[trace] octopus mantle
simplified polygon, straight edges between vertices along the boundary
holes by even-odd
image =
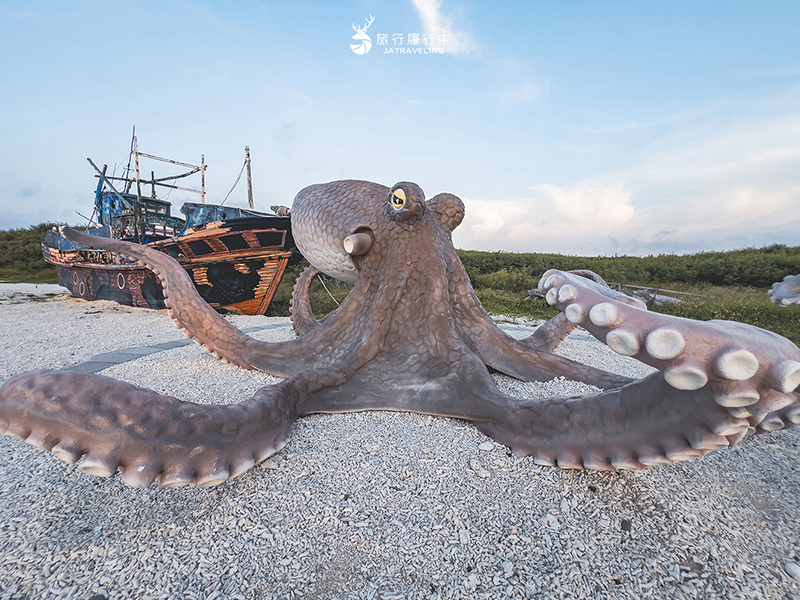
[[[253,397],[233,406],[203,405],[178,400],[102,376],[56,371],[29,372],[8,380],[0,391],[0,432],[21,439],[97,476],[110,476],[119,470],[128,485],[147,486],[157,479],[161,486],[215,485],[244,472],[285,446],[294,420],[309,413],[379,409],[410,411],[465,419],[519,455],[532,455],[534,463],[569,468],[640,468],[691,459],[737,443],[745,434],[792,427],[800,421],[797,388],[800,383],[800,349],[780,335],[736,322],[700,322],[650,313],[643,304],[612,291],[593,273],[548,271],[539,284],[549,303],[564,311],[521,342],[501,333],[479,303],[452,244],[451,233],[464,217],[463,203],[450,193],[427,199],[417,184],[402,181],[391,188],[363,181],[339,181],[305,188],[296,196],[291,210],[295,243],[311,264],[295,285],[292,313],[297,339],[276,344],[259,343],[232,326],[201,299],[184,270],[171,257],[139,245],[85,235],[63,227],[64,237],[139,260],[158,275],[174,324],[224,362],[285,377],[282,382],[262,388]],[[637,381],[574,362],[551,353],[576,324],[584,327],[613,350],[657,368],[659,372]],[[523,380],[545,380],[561,376],[595,385],[600,391],[586,396],[537,400],[511,398],[494,387],[489,368]],[[313,277],[320,271],[355,285],[341,307],[318,322],[311,313],[307,294]]]

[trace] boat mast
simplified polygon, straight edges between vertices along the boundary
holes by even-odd
[[[133,127],[131,143],[131,147],[128,159],[127,165],[123,174],[123,178],[126,180],[124,191],[125,193],[129,193],[132,182],[129,177],[130,176],[131,160],[131,156],[133,155],[135,139],[135,124]],[[122,200],[120,196],[120,203]]]
[[[201,203],[204,204],[205,202],[205,170],[206,168],[204,160],[204,154],[201,154],[201,165],[200,169],[201,173]]]
[[[137,243],[140,243],[139,230],[140,211],[141,201],[141,191],[140,178],[139,161],[138,144],[136,136],[134,134],[133,142],[135,158],[136,180],[137,189],[136,202],[134,212],[134,221],[135,233],[134,238]]]
[[[245,146],[246,157],[245,161],[247,169],[248,200],[250,210],[254,210],[253,198],[252,185],[251,172],[251,168],[250,164],[251,162],[249,150],[249,146]]]

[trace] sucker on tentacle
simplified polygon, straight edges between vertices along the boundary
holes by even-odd
[[[299,192],[291,208],[294,240],[311,264],[294,286],[291,311],[298,339],[272,344],[258,342],[236,329],[202,300],[185,271],[169,256],[144,246],[61,229],[67,239],[129,256],[154,271],[162,285],[170,319],[221,361],[286,377],[281,383],[262,388],[249,400],[230,406],[192,404],[100,376],[48,371],[17,375],[0,387],[0,430],[56,455],[90,473],[106,476],[119,470],[128,484],[215,485],[244,471],[284,445],[295,417],[311,413],[368,410],[404,410],[466,419],[519,455],[532,455],[534,463],[565,468],[636,469],[688,460],[739,442],[746,433],[792,428],[800,423],[800,349],[785,338],[759,328],[728,321],[699,322],[648,312],[642,302],[612,291],[598,275],[586,271],[545,273],[540,285],[549,303],[563,311],[530,338],[519,342],[501,331],[481,306],[452,243],[452,231],[463,221],[464,205],[456,196],[444,193],[427,200],[420,186],[406,181],[388,187],[360,180],[313,185]],[[583,327],[616,352],[655,367],[659,372],[637,381],[550,353],[575,325]],[[525,380],[544,380],[562,376],[597,386],[600,392],[572,398],[518,399],[499,392],[487,368]],[[320,272],[354,284],[341,306],[318,322],[309,304],[310,281]]]

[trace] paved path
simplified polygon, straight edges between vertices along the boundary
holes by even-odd
[[[188,345],[193,343],[193,339],[188,338],[179,340],[170,341],[148,346],[136,347],[95,355],[89,361],[65,368],[64,371],[70,371],[88,373],[96,373],[109,367],[147,355]],[[253,327],[241,329],[246,333],[268,329],[292,327],[290,323],[285,324],[276,324]]]
[[[62,369],[68,371],[88,373],[96,373],[117,364],[129,361],[147,355],[188,345],[192,343],[192,339],[186,339],[170,341],[148,346],[136,347],[99,354],[94,356],[88,361]],[[241,329],[246,333],[269,329],[293,327],[289,322],[284,324],[274,324]],[[531,334],[534,328],[525,326],[500,324],[500,328],[508,332],[513,331],[522,331]],[[598,341],[593,338],[585,335],[569,334],[570,339],[578,339],[586,341]]]

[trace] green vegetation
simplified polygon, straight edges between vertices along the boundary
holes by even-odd
[[[43,223],[38,225],[27,228],[0,231],[0,281],[10,282],[57,283],[58,281],[55,267],[45,262],[42,257],[41,244],[44,240],[46,231],[57,225],[53,223]]]
[[[542,273],[548,269],[590,269],[600,274],[610,283],[622,283],[699,294],[704,297],[682,297],[682,303],[652,308],[663,313],[703,320],[722,319],[741,321],[777,332],[800,344],[800,309],[795,306],[782,309],[769,302],[766,293],[770,285],[788,275],[800,274],[800,246],[773,245],[765,248],[737,250],[730,252],[708,252],[691,255],[666,255],[642,257],[584,257],[542,254],[458,251],[480,300],[490,314],[546,319],[558,312],[540,299],[528,298],[528,290],[536,288]],[[30,228],[0,231],[0,280],[7,281],[44,283],[57,281],[55,269],[42,260],[40,246],[46,231],[54,224],[41,224]],[[311,295],[312,306],[318,317],[328,313],[344,300],[352,286],[324,276],[326,289],[318,279],[313,282]],[[292,288],[296,278],[309,263],[303,260],[288,268],[268,312],[270,316],[288,316]]]
[[[479,282],[481,277],[505,271],[507,275],[497,276],[489,280],[493,286],[501,285],[503,289],[518,291],[530,283],[535,283],[543,272],[550,268],[563,270],[588,269],[600,274],[608,282],[622,282],[635,285],[669,287],[667,283],[704,284],[719,286],[769,287],[773,282],[779,281],[787,274],[800,274],[800,246],[773,245],[765,248],[739,250],[727,252],[705,252],[692,255],[665,255],[642,257],[581,257],[549,254],[493,253],[470,251],[458,251],[472,282]]]
[[[528,291],[537,287],[542,273],[551,267],[566,270],[584,268],[598,272],[610,283],[618,282],[701,295],[702,297],[681,296],[682,303],[650,308],[662,313],[702,320],[723,319],[744,322],[777,332],[800,344],[800,315],[796,307],[782,308],[770,303],[765,292],[773,282],[780,281],[785,275],[800,273],[800,248],[775,245],[766,248],[696,254],[683,256],[669,255],[653,257],[575,257],[559,255],[494,253],[470,251],[458,251],[479,299],[490,314],[539,319],[548,319],[558,313],[542,299],[529,298]],[[304,261],[288,270],[270,309],[270,314],[287,315],[293,280],[308,263]],[[312,286],[311,299],[315,314],[319,317],[334,309],[336,305],[321,284],[316,280]],[[351,286],[325,278],[329,292],[341,303]]]

